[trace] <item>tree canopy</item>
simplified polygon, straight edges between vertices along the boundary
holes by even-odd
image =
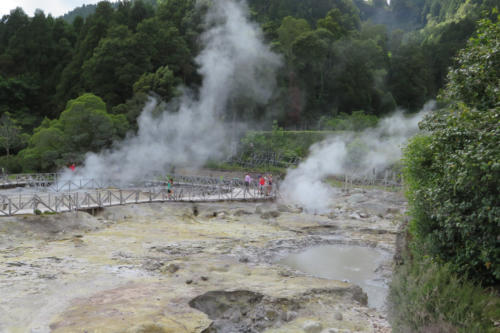
[[[289,129],[317,129],[338,115],[362,111],[367,115],[381,117],[399,106],[410,112],[419,110],[428,99],[435,98],[444,84],[448,68],[456,65],[454,57],[476,28],[477,20],[485,15],[495,22],[496,18],[491,10],[496,2],[492,0],[394,0],[388,4],[384,1],[342,0],[248,0],[252,16],[261,25],[265,37],[276,52],[283,54],[283,65],[278,75],[278,85],[271,105],[262,107],[236,99],[233,106],[242,109],[229,111],[241,120],[276,119],[279,125]],[[166,102],[177,96],[176,87],[181,85],[197,89],[201,81],[195,59],[200,51],[199,37],[204,28],[203,15],[206,7],[197,5],[195,0],[125,0],[112,3],[103,0],[96,5],[81,6],[62,18],[55,18],[38,10],[31,18],[18,7],[0,19],[0,116],[7,114],[24,136],[34,136],[46,117],[56,121],[65,110],[68,102],[86,93],[93,93],[104,101],[106,110],[111,114],[125,116],[129,128],[136,129],[136,121],[147,95],[152,94]],[[9,147],[9,154],[15,155],[24,147],[26,141],[22,144]]]
[[[50,120],[46,118],[38,128],[36,128],[27,148],[20,152],[24,169],[29,172],[38,170],[47,171],[52,170],[56,167],[60,167],[70,163],[79,161],[86,152],[96,152],[111,145],[113,141],[123,137],[128,129],[128,123],[124,115],[111,115],[107,113],[105,104],[102,99],[92,94],[86,93],[76,99],[70,100],[58,119]]]

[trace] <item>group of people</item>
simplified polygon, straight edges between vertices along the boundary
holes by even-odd
[[[262,195],[270,195],[272,191],[273,181],[272,176],[273,175],[270,174],[266,175],[259,175],[258,178],[258,183],[259,193]],[[245,176],[245,185],[247,192],[249,189],[250,185],[252,181],[252,178],[248,172]]]

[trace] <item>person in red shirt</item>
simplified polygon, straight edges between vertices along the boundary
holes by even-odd
[[[76,167],[75,163],[72,163],[69,167],[71,170],[72,171],[74,172],[76,168]]]
[[[264,189],[266,181],[264,177],[264,176],[261,175],[259,178],[259,189],[261,196],[264,192]]]

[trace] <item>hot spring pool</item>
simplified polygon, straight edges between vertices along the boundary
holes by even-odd
[[[341,245],[325,245],[310,248],[302,252],[290,255],[278,261],[278,263],[320,278],[333,279],[342,281],[346,280],[361,287],[368,294],[368,306],[383,310],[388,290],[388,288],[384,280],[376,271],[383,262],[388,260],[388,254],[380,250],[361,246]]]

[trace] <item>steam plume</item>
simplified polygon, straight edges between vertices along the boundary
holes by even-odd
[[[90,153],[86,156],[84,167],[79,170],[76,176],[84,178],[112,179],[126,181],[141,179],[149,174],[165,171],[171,166],[199,167],[210,158],[220,158],[224,152],[228,142],[235,142],[234,134],[229,123],[223,121],[228,104],[233,98],[242,97],[264,104],[271,96],[275,83],[275,72],[281,61],[262,41],[261,30],[248,20],[248,9],[244,1],[232,0],[215,0],[210,4],[205,20],[206,30],[201,37],[204,48],[196,59],[200,73],[203,77],[202,85],[197,93],[184,89],[181,97],[173,104],[177,104],[177,112],[168,107],[158,116],[153,116],[153,110],[158,106],[156,101],[151,98],[138,119],[138,134],[128,138],[111,149],[98,154]]]
[[[282,194],[286,200],[299,205],[312,212],[324,212],[328,210],[334,190],[323,182],[327,176],[340,176],[347,175],[362,177],[371,173],[375,170],[382,171],[400,160],[402,153],[401,149],[408,139],[418,132],[418,124],[428,112],[434,108],[435,102],[428,102],[419,113],[411,117],[405,117],[401,111],[387,118],[382,119],[376,128],[366,130],[359,134],[353,133],[334,136],[311,147],[309,157],[295,169],[289,171],[281,187]]]

